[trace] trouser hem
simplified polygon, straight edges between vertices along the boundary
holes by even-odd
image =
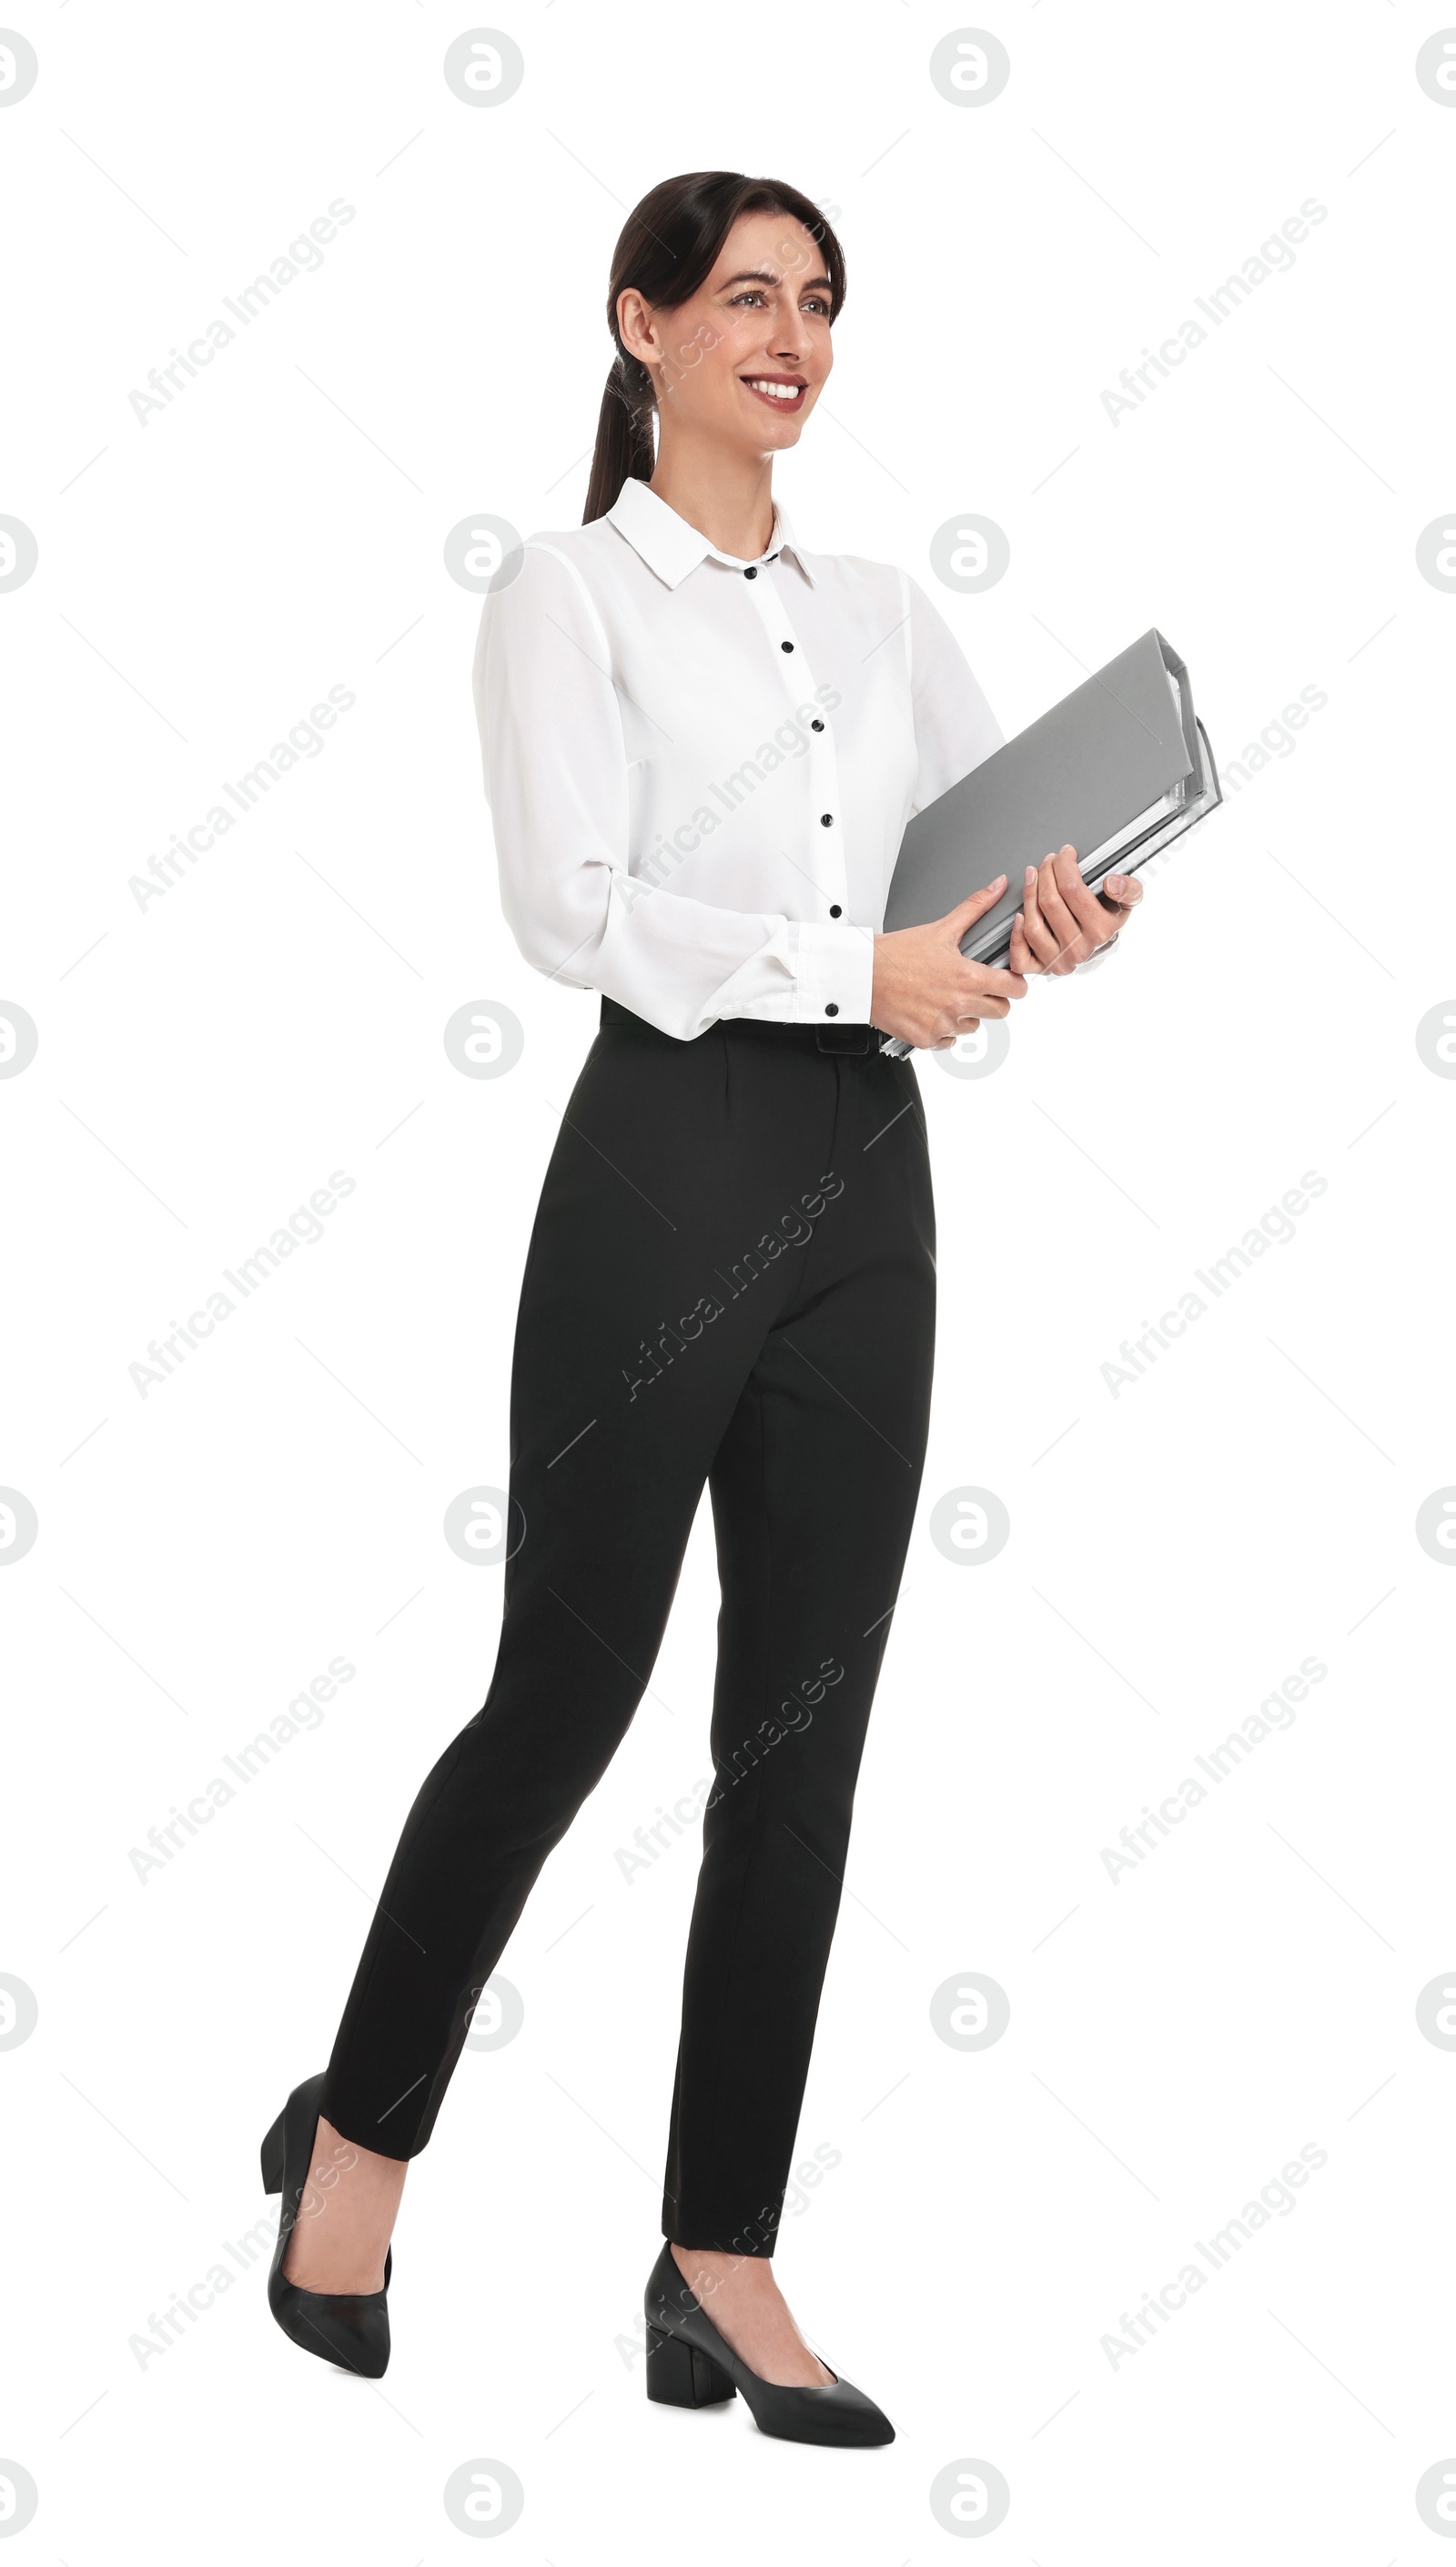
[[[370,2117],[365,2113],[357,2114],[348,2106],[336,2106],[326,2087],[320,2104],[320,2115],[350,2144],[367,2149],[374,2154],[406,2163],[421,2152],[427,2142],[428,2133],[419,2138],[411,2137],[408,2144],[385,2145],[382,2127],[376,2121],[369,2136],[365,2134]]]
[[[661,2217],[662,2233],[670,2243],[693,2250],[772,2259],[782,2215],[782,2193],[776,2201],[746,2215],[740,2208],[725,2211],[701,2210],[664,2201]]]

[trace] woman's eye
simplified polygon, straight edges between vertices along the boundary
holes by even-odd
[[[734,305],[764,304],[766,298],[763,289],[749,289],[731,298],[730,308]],[[830,304],[823,296],[808,297],[803,308],[814,311],[824,317],[831,317]]]

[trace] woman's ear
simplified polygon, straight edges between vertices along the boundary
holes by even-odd
[[[626,288],[619,296],[617,302],[617,324],[624,344],[632,356],[649,365],[657,355],[650,312],[638,289]]]

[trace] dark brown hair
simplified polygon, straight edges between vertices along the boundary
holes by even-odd
[[[655,406],[649,369],[625,350],[615,317],[618,296],[634,287],[649,305],[672,310],[691,299],[710,274],[734,222],[746,211],[780,212],[799,221],[819,245],[832,289],[831,320],[837,316],[846,295],[845,254],[833,229],[813,201],[785,182],[728,171],[701,171],[668,178],[649,191],[630,213],[614,247],[607,306],[607,322],[617,353],[607,378],[600,416],[583,523],[589,523],[610,510],[628,477],[649,480],[654,464],[651,415]]]

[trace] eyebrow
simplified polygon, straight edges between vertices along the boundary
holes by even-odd
[[[777,284],[783,281],[771,271],[762,269],[758,271],[744,271],[723,281],[722,290],[741,282]],[[833,293],[832,279],[825,275],[806,280],[805,286],[800,290],[826,289]]]

